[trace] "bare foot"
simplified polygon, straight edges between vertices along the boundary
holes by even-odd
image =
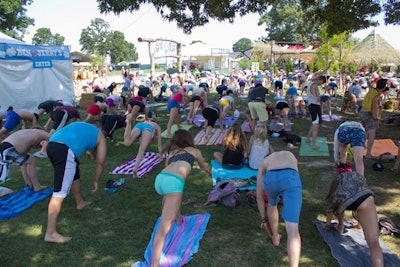
[[[337,231],[341,234],[343,234],[344,230],[344,226],[343,222],[341,223],[339,223],[337,227]]]
[[[166,137],[172,137],[172,134],[170,133],[165,134],[168,136]]]
[[[76,205],[77,210],[80,210],[87,206],[91,204],[91,202],[83,201],[80,202],[80,203]]]
[[[132,178],[133,177],[134,178],[138,178],[137,171],[133,170]]]
[[[313,151],[314,150],[317,150],[321,148],[317,146],[312,146]]]
[[[37,192],[40,191],[44,190],[45,189],[49,187],[45,186],[39,185],[41,186],[35,187],[33,187],[33,190]]]
[[[44,239],[45,242],[60,243],[65,243],[71,240],[73,238],[69,237],[65,237],[56,232],[55,234],[50,234],[46,233]]]
[[[176,218],[176,223],[180,226],[181,226],[183,222],[183,218],[182,215],[178,215]]]
[[[274,246],[279,246],[280,243],[281,235],[279,234],[278,234],[274,236],[273,234],[272,238],[272,242]]]
[[[310,143],[311,141],[307,138],[305,141],[306,143]]]

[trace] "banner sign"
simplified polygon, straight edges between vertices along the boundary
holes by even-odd
[[[33,68],[52,68],[52,60],[71,60],[70,55],[70,51],[69,46],[37,46],[31,45],[0,43],[0,60],[29,60],[33,61]]]

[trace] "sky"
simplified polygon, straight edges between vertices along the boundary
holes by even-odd
[[[242,38],[248,38],[253,41],[258,40],[258,38],[265,35],[265,25],[258,26],[259,14],[251,14],[244,17],[237,17],[234,23],[213,21],[202,27],[198,27],[194,28],[191,35],[185,35],[182,30],[177,28],[176,24],[164,21],[151,5],[142,6],[139,11],[131,13],[123,13],[118,16],[113,14],[104,15],[99,13],[96,0],[71,0],[67,1],[55,0],[51,1],[45,0],[34,0],[32,4],[27,7],[27,15],[35,20],[35,26],[30,26],[24,39],[26,43],[31,43],[33,36],[38,28],[48,27],[54,35],[57,33],[65,37],[64,45],[71,45],[71,51],[80,51],[81,47],[79,43],[79,40],[82,29],[86,28],[90,25],[90,21],[95,18],[101,18],[110,24],[110,29],[124,33],[126,40],[134,44],[139,55],[138,62],[145,63],[149,63],[148,49],[147,43],[137,41],[138,37],[155,39],[162,38],[175,40],[185,45],[182,52],[195,54],[200,51],[196,51],[184,52],[191,50],[189,44],[195,40],[202,40],[206,45],[196,45],[197,49],[204,48],[211,53],[211,48],[217,48],[232,49],[233,44]],[[370,28],[356,32],[353,36],[361,40],[367,36],[374,29],[379,34],[395,48],[400,51],[400,26],[382,26],[375,28]]]

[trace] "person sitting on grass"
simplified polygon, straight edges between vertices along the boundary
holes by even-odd
[[[128,114],[126,117],[125,124],[126,125],[124,133],[124,145],[129,146],[139,137],[140,143],[136,157],[136,163],[133,169],[133,178],[141,178],[137,172],[139,167],[141,163],[146,149],[151,142],[152,142],[155,135],[157,136],[157,143],[160,159],[162,156],[161,131],[160,126],[156,123],[152,121],[148,120],[141,122],[136,123],[131,130],[132,124],[132,114]]]
[[[228,130],[223,140],[223,149],[224,149],[223,153],[219,152],[214,152],[214,158],[223,168],[228,169],[241,169],[244,164],[244,160],[247,156],[248,149],[248,145],[246,137],[244,133],[241,128],[240,124],[234,123]]]
[[[264,158],[265,157],[270,154],[274,152],[274,150],[271,144],[268,139],[268,134],[267,127],[264,125],[258,125],[255,127],[254,134],[250,137],[249,146],[249,150],[248,154],[249,156],[248,160],[248,164],[251,169],[256,169],[257,171],[259,167]]]
[[[172,137],[165,147],[164,151],[168,153],[166,161],[166,166],[156,177],[154,186],[157,193],[163,197],[161,219],[160,225],[155,235],[152,247],[152,256],[150,264],[154,267],[160,266],[160,261],[166,236],[175,221],[179,226],[186,222],[184,222],[180,211],[185,183],[193,167],[194,162],[197,161],[199,166],[206,174],[208,179],[211,173],[210,169],[205,162],[201,151],[194,146],[193,136],[186,130],[180,129],[175,131]]]
[[[331,183],[329,192],[326,198],[327,208],[326,222],[323,227],[327,230],[333,229],[331,222],[334,215],[338,218],[338,224],[336,230],[342,235],[344,231],[344,219],[346,210],[351,210],[354,216],[361,225],[368,247],[369,247],[372,266],[377,267],[383,267],[384,265],[382,251],[379,242],[379,232],[378,219],[376,207],[374,200],[374,194],[369,188],[363,175],[355,172],[340,172],[337,176]]]
[[[289,259],[289,266],[293,267],[299,265],[301,249],[301,238],[299,232],[299,220],[302,204],[302,180],[299,175],[297,158],[290,151],[279,151],[271,154],[264,159],[261,164],[258,171],[256,191],[258,211],[261,217],[261,228],[264,228],[272,238],[272,242],[274,246],[279,246],[281,237],[278,231],[279,227],[279,215],[277,206],[282,198],[284,204],[282,210],[282,217],[285,221],[285,225],[287,234],[287,251]],[[268,194],[268,204],[267,209],[265,208],[264,193]]]

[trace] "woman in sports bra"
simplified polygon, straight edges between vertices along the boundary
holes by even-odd
[[[126,124],[124,135],[124,145],[129,146],[138,138],[140,139],[140,143],[136,157],[136,163],[133,169],[133,178],[140,178],[137,173],[139,167],[144,155],[146,149],[149,144],[153,141],[153,137],[157,134],[157,142],[159,154],[159,157],[162,157],[161,133],[161,129],[159,125],[153,121],[147,120],[143,122],[136,123],[133,128],[131,128],[133,116],[131,112],[126,117],[125,125]]]
[[[161,223],[156,233],[152,249],[153,257],[152,255],[151,266],[159,266],[160,259],[165,240],[166,235],[170,229],[175,220],[179,226],[183,223],[180,210],[185,182],[191,171],[194,163],[196,160],[198,163],[200,168],[206,172],[208,178],[211,172],[209,167],[205,163],[201,151],[194,147],[194,141],[193,136],[187,131],[179,128],[173,135],[170,141],[164,149],[168,154],[166,161],[166,166],[157,176],[155,180],[155,189],[157,193],[163,196],[162,205]]]

